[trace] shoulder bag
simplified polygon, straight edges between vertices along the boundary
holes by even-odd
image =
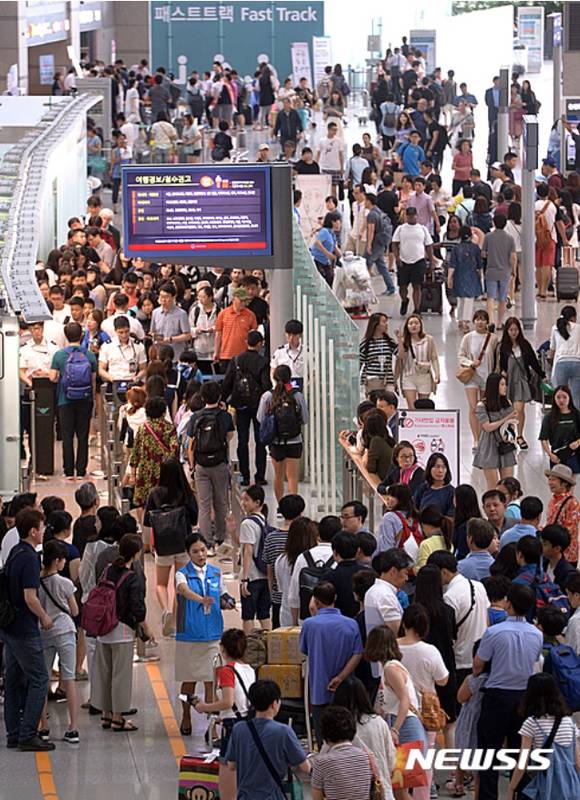
[[[502,439],[497,429],[492,432],[497,443],[498,454],[501,456],[506,455],[515,451],[516,447],[512,442],[509,442]],[[490,422],[493,422],[488,411],[486,410],[487,414]]]
[[[372,773],[369,797],[369,800],[381,800],[382,796],[383,796],[382,783],[375,761],[374,757],[371,751],[365,748],[366,753]]]
[[[476,373],[476,367],[471,364],[467,364],[463,365],[460,365],[456,373],[456,377],[461,383],[466,384],[470,382]],[[491,333],[488,333],[485,339],[480,353],[477,360],[481,361],[485,353],[491,337]]]
[[[156,433],[151,427],[148,423],[144,423],[144,426],[143,426],[156,442],[166,453],[171,454],[171,450],[169,446],[165,443],[163,441]]]
[[[284,783],[274,767],[260,738],[258,732],[252,719],[245,719],[257,749],[264,764],[281,792],[284,793]]]
[[[523,792],[538,773],[535,771],[531,772],[527,770],[522,776],[515,790],[514,797],[517,800],[529,800],[529,796]],[[555,718],[551,732],[545,741],[542,750],[551,750],[553,744],[559,727],[562,721],[562,718]]]

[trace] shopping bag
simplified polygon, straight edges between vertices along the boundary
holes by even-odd
[[[423,751],[424,745],[424,741],[419,740],[397,745],[396,752],[396,760],[395,767],[392,774],[392,789],[408,789],[426,786],[428,785],[428,777],[424,768],[419,763],[414,763],[410,771],[406,768],[409,755],[412,750],[419,750]]]

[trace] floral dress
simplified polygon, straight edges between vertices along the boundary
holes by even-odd
[[[564,553],[564,558],[573,564],[577,563],[579,556],[579,547],[578,538],[580,523],[580,503],[571,492],[553,494],[548,506],[546,524],[549,525],[557,523],[565,527],[568,531],[571,537],[571,543]]]
[[[149,418],[137,431],[130,459],[130,466],[136,469],[136,478],[134,496],[134,506],[142,506],[145,502],[151,489],[158,485],[161,463],[170,456],[179,457],[179,451],[178,440],[175,425],[163,418],[153,420]]]

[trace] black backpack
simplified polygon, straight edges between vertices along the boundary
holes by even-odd
[[[240,408],[250,406],[257,406],[261,395],[261,391],[255,378],[249,371],[242,370],[239,363],[239,356],[234,359],[235,376],[230,400],[232,405],[236,408]]]
[[[274,409],[274,415],[277,438],[281,440],[285,443],[291,439],[296,438],[301,435],[302,423],[300,408],[294,397],[290,396],[283,399]]]
[[[219,418],[220,409],[202,411],[195,419],[191,436],[194,440],[194,455],[195,463],[207,467],[217,466],[226,460],[227,444],[225,436],[221,429]]]
[[[332,555],[325,563],[320,560],[315,562],[309,550],[303,554],[308,566],[301,568],[299,576],[300,619],[306,619],[311,616],[309,606],[313,591],[316,586],[320,581],[325,572],[332,567],[334,560]]]
[[[17,611],[10,598],[9,587],[9,582],[7,573],[7,569],[11,554],[7,559],[6,563],[0,571],[0,629],[5,629],[15,621],[17,615]]]

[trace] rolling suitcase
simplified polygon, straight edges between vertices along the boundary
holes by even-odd
[[[577,268],[573,266],[567,267],[562,267],[556,270],[556,297],[558,301],[563,300],[572,300],[577,301],[579,293],[580,274]]]
[[[435,313],[441,315],[443,311],[443,307],[442,290],[443,284],[435,281],[426,281],[422,286],[421,293],[420,313]]]

